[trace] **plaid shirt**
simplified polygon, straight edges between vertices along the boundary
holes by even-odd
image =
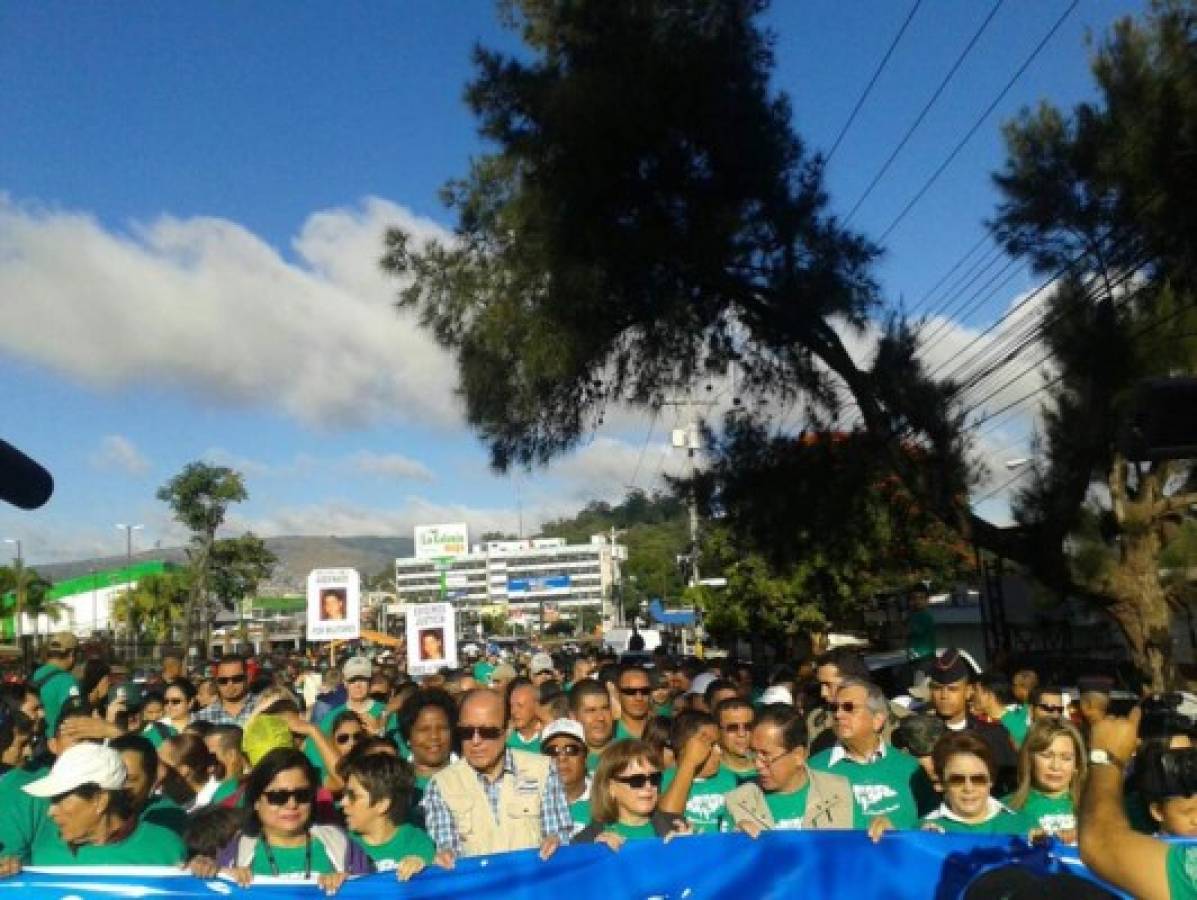
[[[224,710],[223,702],[218,700],[207,707],[198,711],[194,716],[195,720],[211,722],[216,725],[234,725],[244,728],[254,710],[258,699],[257,695],[249,695],[240,713],[236,715],[231,715]]]
[[[564,790],[555,766],[551,766],[541,796],[541,809],[540,820],[542,837],[557,836],[563,844],[568,844],[574,828]],[[429,785],[423,800],[426,830],[439,849],[451,849],[456,856],[461,854],[461,841],[450,810],[441,795],[437,784],[434,780]],[[498,777],[491,781],[480,773],[474,772],[487,798],[492,814],[497,822],[499,818],[498,808],[501,785],[507,776],[518,777],[512,750],[507,748],[504,757],[504,766]]]

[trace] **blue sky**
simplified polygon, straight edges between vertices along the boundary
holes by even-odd
[[[681,464],[667,449],[668,415],[617,414],[591,443],[547,472],[495,478],[452,403],[453,363],[388,305],[393,288],[377,272],[380,230],[396,222],[428,235],[452,226],[436,194],[481,148],[462,98],[473,43],[517,49],[486,0],[384,2],[209,2],[123,5],[11,0],[0,6],[0,361],[7,438],[51,467],[59,486],[51,503],[35,514],[0,508],[0,537],[21,537],[33,562],[121,551],[124,541],[113,522],[145,523],[139,544],[179,540],[154,490],[191,459],[206,458],[242,469],[252,496],[230,522],[266,533],[409,534],[412,523],[466,519],[476,528],[516,528],[518,497],[527,530],[594,497],[617,499],[630,481],[651,488],[661,473]],[[888,298],[913,304],[977,240],[996,200],[988,175],[1002,160],[998,123],[1043,97],[1066,106],[1092,93],[1084,35],[1142,7],[1140,3],[1084,0],[939,182],[890,237],[878,273]],[[776,86],[792,95],[797,128],[813,149],[828,147],[910,7],[909,2],[776,2],[767,19],[777,34]],[[987,13],[991,3],[925,0],[828,170],[834,207],[846,213]],[[878,235],[1066,8],[1067,0],[1006,0],[953,81],[852,224]],[[936,352],[948,357],[1034,283],[1023,276],[950,330]],[[989,434],[982,449],[997,464],[1024,453],[1032,409]],[[1003,516],[1001,493],[983,508]]]

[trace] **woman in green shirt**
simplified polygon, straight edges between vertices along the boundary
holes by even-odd
[[[988,744],[972,731],[947,732],[937,743],[933,752],[936,773],[943,790],[944,800],[940,807],[922,820],[922,830],[952,833],[988,834],[1018,834],[1023,832],[1022,819],[989,793],[996,778],[996,764]]]
[[[430,837],[421,829],[407,822],[414,780],[411,765],[395,756],[376,754],[351,755],[343,762],[340,773],[346,784],[343,795],[342,810],[354,839],[372,860],[379,871],[395,870],[399,881],[406,881],[424,869],[434,858],[436,849]]]
[[[1004,800],[1007,805],[1023,817],[1025,832],[1032,836],[1055,836],[1068,843],[1076,843],[1075,799],[1079,797],[1087,772],[1083,740],[1075,727],[1066,721],[1049,718],[1036,721],[1029,730],[1020,750],[1018,767],[1019,783],[1017,790]]]
[[[690,833],[691,828],[682,817],[658,810],[663,765],[660,756],[650,744],[635,739],[614,742],[604,750],[593,778],[591,789],[591,823],[573,838],[573,843],[602,843],[617,852],[626,840],[662,837],[667,841],[676,835]]]

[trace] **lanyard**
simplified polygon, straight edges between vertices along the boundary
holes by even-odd
[[[263,836],[263,844],[267,861],[271,871],[271,876],[278,877],[280,874],[280,870],[268,840]],[[312,863],[311,836],[309,831],[305,836],[305,855],[304,878],[307,879],[311,877]]]

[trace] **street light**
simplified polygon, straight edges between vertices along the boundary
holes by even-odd
[[[22,544],[20,539],[4,538],[5,543],[14,544],[16,548],[15,568],[16,582],[16,613],[14,619],[14,633],[18,649],[22,649],[22,619],[24,603],[25,582],[23,568]]]

